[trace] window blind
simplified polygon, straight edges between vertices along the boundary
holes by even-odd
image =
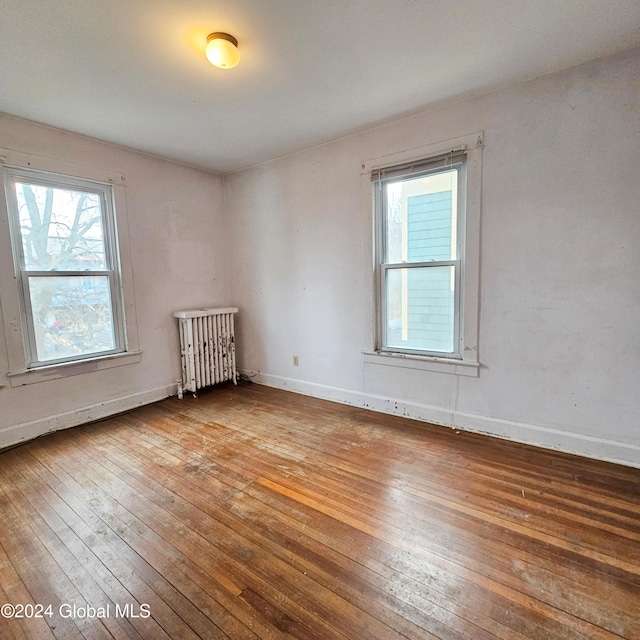
[[[428,159],[424,159],[387,167],[383,167],[372,170],[371,175],[372,182],[382,182],[399,177],[409,177],[413,175],[425,174],[431,170],[440,169],[451,166],[452,167],[464,160],[466,153],[466,148],[460,148]]]

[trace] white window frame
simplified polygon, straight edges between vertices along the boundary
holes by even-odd
[[[369,203],[368,208],[372,221],[373,310],[374,322],[370,337],[372,348],[363,350],[365,363],[400,367],[477,377],[479,370],[478,344],[480,241],[481,185],[481,164],[483,143],[483,133],[479,132],[454,139],[369,160],[362,164],[363,195]],[[456,290],[456,348],[452,354],[400,349],[386,346],[384,338],[385,316],[384,289],[384,272],[389,268],[399,268],[385,262],[384,250],[385,214],[384,202],[378,191],[380,184],[376,179],[377,174],[396,170],[402,175],[403,167],[407,167],[407,174],[411,173],[411,163],[427,171],[431,160],[438,161],[448,154],[462,154],[466,157],[464,187],[459,195],[463,201],[459,203],[460,218],[458,222],[459,244]]]
[[[141,362],[141,353],[139,347],[133,295],[133,284],[128,237],[120,228],[126,226],[125,178],[123,174],[0,148],[0,164],[2,168],[4,188],[0,190],[0,268],[5,274],[14,272],[15,278],[0,278],[0,298],[9,370],[7,375],[13,387]],[[88,272],[29,272],[23,269],[22,245],[15,199],[11,191],[13,181],[17,178],[39,184],[99,193],[102,200],[105,244],[110,271]],[[40,276],[81,275],[108,275],[111,286],[112,308],[116,349],[52,361],[37,362],[29,305],[28,278],[34,274]],[[116,225],[116,209],[120,225]]]
[[[465,194],[466,178],[466,153],[462,151],[457,153],[450,152],[442,156],[425,158],[416,162],[378,169],[372,173],[373,197],[377,232],[376,253],[376,271],[378,303],[376,346],[378,351],[461,359],[462,343],[460,315],[461,284],[463,280],[464,264],[464,226],[466,202]],[[418,178],[450,170],[457,168],[455,231],[456,244],[455,257],[447,260],[416,262],[392,262],[387,254],[388,194],[387,186],[391,183]],[[444,266],[454,268],[454,295],[453,348],[452,352],[446,352],[390,346],[387,334],[387,277],[392,270],[401,269],[405,270],[438,268]]]

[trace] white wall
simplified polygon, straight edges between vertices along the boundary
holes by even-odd
[[[262,383],[577,453],[640,466],[640,333],[637,322],[640,315],[640,156],[638,149],[640,51],[636,50],[485,95],[428,111],[225,177],[225,192],[233,266],[230,285],[234,304],[239,305],[239,363]],[[366,363],[361,350],[373,348],[370,205],[361,197],[361,166],[366,160],[476,132],[485,132],[481,250],[480,375],[474,378]],[[299,355],[300,365],[293,367],[292,355]]]
[[[15,337],[8,327],[0,327],[0,447],[58,428],[77,424],[162,398],[175,392],[175,381],[181,376],[177,327],[171,313],[177,309],[229,304],[228,255],[225,228],[222,180],[219,176],[141,154],[112,145],[10,117],[0,116],[0,147],[28,154],[53,158],[63,162],[116,171],[126,176],[126,211],[117,211],[120,235],[129,242],[136,317],[129,313],[128,320],[137,320],[139,343],[142,355],[139,363],[16,387],[10,385],[7,351]],[[7,250],[6,223],[0,243],[3,252]],[[0,278],[11,280],[14,286],[13,275],[9,269],[0,273]]]

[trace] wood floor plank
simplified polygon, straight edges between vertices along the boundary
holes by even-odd
[[[241,523],[231,523],[231,524],[234,528],[241,529],[242,527]],[[475,629],[473,633],[480,638],[482,634],[479,629]],[[164,478],[163,483],[163,484],[168,485],[168,481]],[[413,629],[412,632],[413,634],[417,633],[417,630]],[[137,458],[139,461],[139,455],[140,454],[135,454],[138,456]],[[220,517],[220,514],[218,514],[218,517]],[[206,504],[205,507],[206,509]]]
[[[30,595],[20,577],[15,570],[1,543],[0,544],[0,605],[13,604],[34,604]],[[29,639],[29,635],[38,640],[50,640],[54,638],[53,634],[43,618],[35,618],[29,626],[23,619],[12,617],[12,610],[9,610],[2,618],[1,624],[4,628],[7,636],[16,640]],[[7,499],[1,495],[0,500]]]
[[[631,495],[637,498],[638,492],[638,488],[640,488],[640,485],[638,485],[636,480],[636,482],[637,483],[629,485],[632,487],[631,491],[632,491]],[[636,554],[637,552],[637,545],[633,544],[628,550],[627,548],[628,554],[626,555],[632,554]],[[446,485],[442,485],[443,487],[447,487],[451,485],[451,481],[449,481]],[[637,503],[637,499],[633,501],[627,504],[633,504]],[[409,476],[412,478],[412,482],[415,483],[415,476]],[[466,495],[472,498],[474,497],[470,494],[468,494]],[[553,455],[553,452],[547,452],[551,455]],[[374,468],[378,468],[377,466],[371,465]],[[452,476],[452,479],[455,480],[455,476]],[[513,493],[520,493],[520,491],[519,491]],[[548,519],[552,521],[556,519]],[[631,534],[630,537],[633,537],[633,534]],[[401,470],[399,473],[402,474]],[[636,531],[637,529],[637,524],[636,526]],[[423,476],[426,474],[422,474]],[[574,531],[575,533],[575,529],[574,527]],[[606,463],[605,466],[607,466]],[[490,441],[493,442],[495,441]],[[386,452],[386,447],[385,450]],[[375,461],[378,462],[380,461]],[[593,461],[588,461],[591,462]]]
[[[580,616],[585,616],[589,619],[598,621],[597,613],[600,607],[601,602],[591,599],[592,600],[587,599],[585,606],[579,611],[574,611],[573,614]],[[619,616],[623,619],[627,617],[626,612],[622,606],[619,610]],[[550,595],[554,595],[552,590]],[[616,599],[616,603],[619,601]]]
[[[239,518],[232,516],[230,512],[217,509],[213,510],[209,509],[211,503],[207,493],[202,493],[195,488],[182,494],[194,505],[209,513],[235,530],[241,532],[249,539],[260,545],[275,556],[290,560],[290,554],[286,549],[288,544],[280,538],[277,544],[271,544],[268,536],[262,535],[256,536],[254,531],[246,526],[247,518]],[[404,627],[409,627],[402,617],[398,616],[394,619],[385,615],[385,610],[382,606],[373,613],[376,617],[392,628],[401,631],[397,626]],[[135,446],[128,449],[136,456],[136,464],[140,469],[149,468],[150,462],[142,463],[142,452],[137,452]],[[162,481],[163,486],[176,487],[175,480],[164,474],[160,475],[156,472],[156,477]],[[417,637],[420,633],[420,629],[412,626],[404,631],[410,636]],[[200,483],[191,478],[191,482],[198,487]],[[336,585],[332,583],[334,591]],[[408,611],[405,607],[404,614]],[[344,598],[350,601],[350,597]],[[240,491],[236,496],[241,495]],[[285,552],[281,553],[284,548]],[[350,592],[349,596],[353,596]]]
[[[416,503],[415,502],[411,504],[412,516],[414,519],[416,514],[415,509]],[[360,488],[365,479],[364,480],[361,476],[358,481],[358,488]],[[323,482],[325,484],[329,484],[329,478],[325,475]],[[402,498],[402,502],[406,504],[407,502],[407,496],[403,494]],[[428,504],[429,509],[433,510],[434,505],[433,501]],[[367,497],[369,503],[372,498],[370,492]],[[305,480],[302,478],[296,478],[296,481],[302,482]],[[279,477],[277,473],[275,477]],[[403,488],[400,485],[399,489]]]
[[[531,499],[537,494],[533,488],[525,484],[521,491],[528,491],[528,497],[520,496],[520,491],[514,492],[512,484],[510,493],[496,491],[492,492],[495,497],[493,502],[485,501],[490,512],[504,511],[512,515],[512,512],[517,510],[523,517],[530,518],[536,515],[536,501]],[[637,526],[635,514],[627,520],[625,528],[617,528],[611,524],[611,514],[608,513],[606,522],[599,523],[590,513],[588,517],[582,518],[580,514],[571,517],[570,528],[578,520],[589,527],[600,526],[610,533],[619,534],[624,538],[623,543],[630,539],[634,541],[640,540],[640,530]],[[473,495],[474,484],[470,478],[468,469],[463,480],[456,476],[452,476],[451,482],[445,487],[440,488],[450,491],[452,487],[464,482],[464,491],[466,495]],[[559,505],[554,512],[558,517],[553,520],[557,525],[557,521],[563,519],[568,510],[566,504]],[[553,508],[547,496],[542,507],[545,513],[549,513]],[[633,545],[628,552],[635,554],[638,545]],[[476,504],[482,504],[482,498],[476,498]],[[628,525],[635,524],[635,531],[631,530]],[[480,491],[487,490],[484,484],[480,487]],[[403,456],[407,458],[407,452],[403,452]],[[458,499],[459,495],[452,498]],[[374,463],[370,467],[375,468]]]
[[[439,572],[433,563],[421,563],[422,571],[427,572],[427,576],[414,575],[411,582],[418,585],[410,591],[416,594],[420,589],[425,590],[425,584],[428,584],[428,590],[430,594],[439,593],[446,606],[453,606],[459,611],[464,602],[464,599],[469,597],[474,589],[474,584],[464,580],[464,587],[455,591],[463,594],[463,598],[457,597],[450,589],[451,576],[450,572]],[[308,535],[321,536],[322,532],[316,530],[313,521],[307,521],[305,529]],[[381,568],[379,564],[374,564],[370,557],[364,560],[368,564],[373,564],[378,572],[384,575],[388,581],[394,578],[384,571],[386,565]],[[399,552],[393,548],[388,550],[389,558],[393,558],[394,566],[398,563]],[[487,603],[491,601],[491,593],[486,591],[481,596],[481,601]],[[407,575],[410,569],[404,567],[402,574],[404,576],[403,583],[408,581]],[[342,553],[348,554],[349,550],[338,547]],[[511,607],[510,611],[512,615],[515,607]],[[382,551],[378,546],[376,554]],[[363,557],[359,554],[359,559],[363,561]],[[364,545],[364,538],[360,543]],[[457,585],[462,581],[457,580]]]
[[[322,598],[317,598],[317,587],[309,581],[300,580],[301,576],[291,571],[288,566],[265,554],[263,550],[246,538],[240,530],[234,530],[202,509],[210,500],[209,496],[202,494],[202,503],[195,505],[194,492],[182,486],[184,498],[173,492],[170,504],[166,502],[166,491],[174,492],[176,487],[168,476],[158,473],[161,483],[151,482],[149,476],[144,475],[144,466],[139,459],[135,468],[131,467],[126,471],[131,475],[128,479],[151,501],[164,509],[194,531],[201,530],[201,535],[218,549],[223,549],[230,559],[235,559],[239,569],[241,565],[263,580],[269,582],[274,593],[278,592],[279,584],[289,575],[289,590],[296,592],[287,598],[293,600],[287,604],[292,609],[286,614],[293,618],[297,617],[301,620],[309,616],[309,612],[317,609],[315,617],[310,617],[305,623],[307,627],[316,629],[317,636],[329,617],[325,608],[318,608],[319,603],[336,597],[330,592],[325,593]],[[344,624],[350,624],[352,620],[362,616],[363,612],[356,610],[349,611],[345,602],[335,606],[333,615],[343,619]],[[280,606],[284,605],[285,594],[280,594]],[[300,603],[307,603],[304,610],[299,607]],[[363,637],[377,637],[374,633]]]
[[[7,602],[65,601],[114,607],[121,602],[150,603],[151,617],[111,616],[105,619],[0,620],[0,638],[173,638],[361,640],[369,639],[518,640],[640,640],[640,471],[370,412],[255,385],[222,385],[185,400],[170,399],[97,423],[54,434],[0,454],[0,598]]]
[[[161,606],[158,596],[148,588],[121,558],[101,540],[101,531],[94,531],[75,513],[43,479],[48,473],[39,465],[34,463],[33,456],[27,451],[20,450],[20,452],[10,452],[10,456],[20,456],[23,462],[22,472],[26,474],[35,490],[31,495],[40,514],[55,533],[81,562],[85,563],[97,577],[112,601],[123,607],[131,604],[137,611],[142,604],[149,604],[157,607],[155,615]],[[154,616],[148,617],[127,617],[143,637],[171,638],[178,629],[169,624],[165,624],[173,634],[167,632]],[[59,577],[53,572],[50,579]]]
[[[119,500],[126,507],[134,510],[145,523],[149,524],[180,549],[186,541],[198,546],[208,556],[207,560],[216,568],[214,575],[221,570],[229,576],[239,575],[244,584],[264,586],[269,584],[280,607],[284,607],[283,613],[295,619],[294,610],[300,618],[307,618],[311,614],[301,608],[297,601],[278,593],[278,571],[283,569],[272,564],[266,569],[262,568],[263,560],[257,549],[252,549],[250,544],[240,535],[203,514],[163,485],[139,472],[137,468],[132,469],[133,475],[114,463],[105,461],[104,455],[83,460],[80,452],[76,450],[71,454],[75,465]],[[315,628],[319,638],[324,636],[318,631],[327,625],[324,618],[311,615],[308,625]]]
[[[129,544],[123,524],[118,518],[105,516],[117,512],[115,505],[107,505],[106,511],[102,509],[102,499],[96,500],[83,491],[79,485],[73,483],[70,490],[68,476],[63,469],[54,465],[53,469],[47,466],[48,470],[61,482],[57,486],[56,492],[84,521],[92,526],[93,530],[101,536],[102,541],[110,547],[118,558],[126,562],[136,573],[165,603],[169,603],[185,625],[200,637],[218,638],[223,639],[229,638],[203,613],[200,607],[194,606],[186,596],[167,581],[138,555],[133,545]],[[178,632],[179,627],[170,628],[162,621],[162,625],[172,637]],[[188,637],[192,634],[186,628],[179,632],[182,637]],[[41,461],[42,451],[36,451],[36,457]],[[202,609],[206,610],[206,606],[201,602]],[[111,608],[115,608],[115,603],[111,603]],[[105,518],[100,517],[104,512]],[[46,453],[42,457],[47,458]]]
[[[153,584],[158,591],[168,591],[158,581],[159,575],[165,575],[174,587],[180,589],[178,593],[169,592],[168,597],[175,608],[183,593],[189,600],[183,603],[181,616],[204,638],[221,637],[213,620],[225,634],[230,633],[236,638],[245,638],[249,640],[256,637],[249,629],[239,624],[223,607],[210,597],[184,572],[176,570],[177,566],[189,560],[168,544],[142,521],[105,490],[108,480],[102,480],[101,486],[83,474],[83,462],[74,463],[72,476],[56,464],[55,460],[67,460],[63,453],[58,457],[55,444],[46,451],[40,450],[37,454],[39,458],[46,460],[48,468],[59,477],[65,477],[68,499],[72,501],[74,495],[91,505],[91,510],[122,538],[123,542],[139,555],[139,559],[134,555],[128,555],[129,560],[139,574]],[[197,611],[188,602],[197,603]],[[192,569],[200,566],[194,563]]]
[[[55,560],[82,596],[82,600],[73,599],[73,603],[79,606],[89,605],[95,609],[106,607],[115,610],[115,604],[99,586],[83,564],[75,557],[42,518],[40,512],[38,504],[29,488],[25,492],[23,479],[13,474],[12,479],[16,499],[28,517],[33,533]],[[111,637],[118,639],[140,639],[141,637],[126,619],[121,617],[104,617],[99,620],[107,629]]]
[[[168,479],[165,478],[163,481],[163,484],[169,485],[169,483]],[[140,460],[139,456],[138,458],[137,456],[137,460]],[[206,507],[206,504],[202,505],[205,507]]]
[[[35,537],[31,526],[15,503],[8,499],[7,507],[0,521],[0,538],[13,564],[32,597],[34,605],[40,604],[45,608],[50,605],[53,611],[53,618],[44,618],[57,638],[81,639],[91,623],[81,617],[72,619],[57,614],[61,606],[77,599],[79,595],[71,589],[67,576],[57,569],[55,561]],[[5,469],[1,469],[5,494],[13,479],[8,478]],[[18,537],[13,533],[21,529],[25,533]],[[22,603],[11,603],[17,605]]]

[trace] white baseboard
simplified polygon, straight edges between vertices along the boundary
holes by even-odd
[[[84,424],[139,407],[163,399],[176,393],[176,385],[174,384],[142,392],[83,407],[55,415],[15,425],[0,431],[0,449],[18,444],[48,433]]]
[[[640,446],[536,425],[508,420],[477,414],[446,410],[436,406],[407,402],[320,384],[273,375],[244,370],[240,372],[251,378],[253,382],[263,385],[372,410],[378,412],[411,418],[443,426],[486,435],[521,443],[633,467],[640,468]]]

